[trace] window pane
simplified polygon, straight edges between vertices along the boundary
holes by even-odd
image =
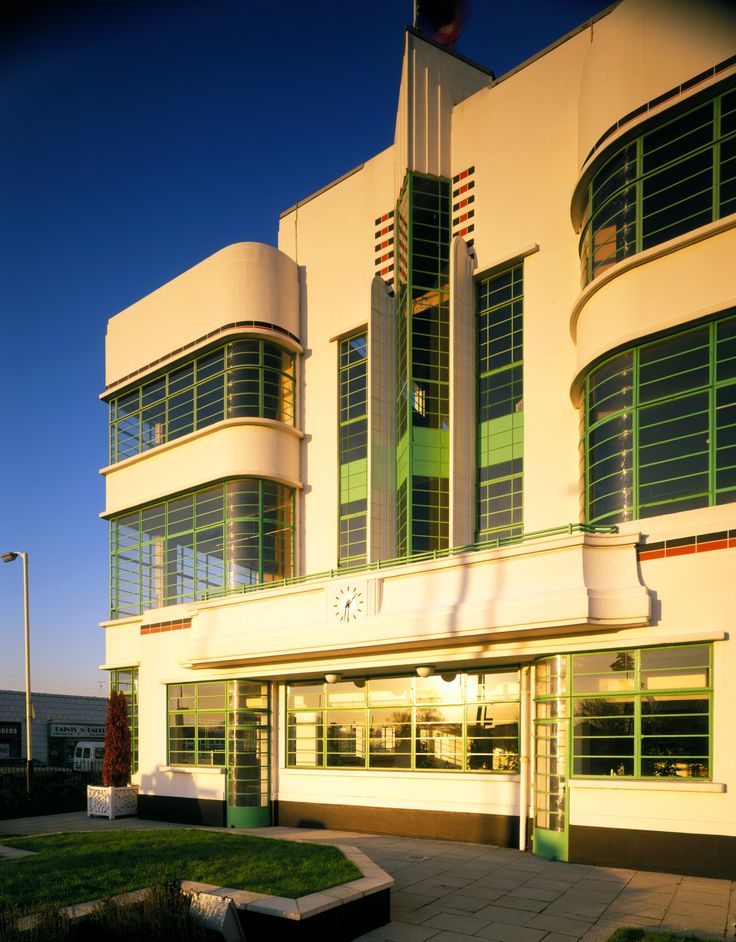
[[[198,686],[198,708],[201,710],[222,710],[226,707],[225,682],[221,682],[201,683]]]
[[[499,772],[517,771],[519,766],[519,704],[515,702],[505,703],[483,703],[466,707],[467,734],[467,768],[473,770],[487,770]]]
[[[308,713],[289,713],[288,718],[287,743],[287,764],[291,766],[300,766],[317,767],[322,765],[323,759],[323,741],[322,712]]]
[[[360,684],[353,681],[344,681],[344,682],[328,685],[326,689],[327,693],[327,706],[359,706],[365,704],[366,696],[365,681]]]
[[[400,704],[411,704],[413,697],[413,678],[403,677],[401,678],[373,678],[368,682],[369,700],[371,704],[393,703]]]
[[[463,698],[462,675],[449,675],[446,681],[442,675],[436,674],[425,678],[417,677],[415,684],[417,704],[422,703],[445,703],[462,702]]]
[[[288,709],[320,709],[323,705],[323,684],[319,683],[317,684],[294,684],[289,686],[288,691]]]
[[[326,763],[328,767],[364,766],[366,754],[366,729],[365,722],[366,716],[364,711],[328,711],[325,716],[326,734]]]
[[[515,670],[508,672],[493,672],[473,674],[468,674],[466,680],[466,698],[467,702],[501,699],[518,699],[520,695],[520,687],[519,672]]]
[[[373,767],[388,768],[411,768],[412,727],[410,710],[375,709],[370,711],[369,765]]]
[[[709,686],[709,662],[710,650],[706,644],[692,647],[675,647],[662,649],[646,650],[641,652],[641,684],[643,689],[654,690],[699,688]]]
[[[573,672],[574,676],[573,691],[577,693],[605,693],[617,691],[633,690],[635,686],[635,667],[633,652],[608,652],[603,654],[581,655],[573,657]]]

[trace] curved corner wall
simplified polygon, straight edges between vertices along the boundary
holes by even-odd
[[[194,489],[212,480],[233,477],[254,477],[279,481],[295,488],[300,486],[299,457],[301,433],[289,426],[265,419],[250,418],[227,420],[102,470],[106,480],[106,515],[111,515],[174,493]]]
[[[595,360],[622,345],[656,332],[685,324],[699,317],[733,306],[736,301],[736,291],[731,274],[736,251],[736,217],[725,220],[617,264],[593,282],[580,297],[573,312],[571,327],[577,348],[577,376],[572,389],[573,400],[577,401],[580,385],[580,377]]]
[[[736,7],[721,0],[624,0],[610,14],[595,24],[581,82],[578,129],[578,166],[582,166],[591,150],[605,132],[624,116],[716,63],[733,55],[736,44]]]
[[[108,387],[181,349],[227,325],[249,321],[270,325],[295,337],[299,337],[299,303],[297,269],[295,262],[277,249],[260,243],[237,243],[221,250],[114,317],[109,322],[106,340],[106,383]]]

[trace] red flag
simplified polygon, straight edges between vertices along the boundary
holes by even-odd
[[[460,32],[463,16],[464,0],[417,0],[417,28],[438,43],[453,48]]]

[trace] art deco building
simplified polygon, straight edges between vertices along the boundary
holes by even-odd
[[[108,325],[105,399],[110,408],[111,454],[106,477],[112,589],[105,667],[133,673],[141,815],[232,826],[279,822],[498,843],[565,860],[730,876],[736,848],[736,651],[733,591],[736,560],[736,17],[732,6],[701,0],[623,0],[501,78],[407,29],[393,145],[281,215],[278,248],[248,242],[229,246],[119,314]]]

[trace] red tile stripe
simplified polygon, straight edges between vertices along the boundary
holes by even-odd
[[[652,544],[649,549],[645,543],[638,548],[638,556],[641,561],[647,561],[725,549],[736,548],[736,531],[729,531],[722,534],[703,534],[675,540]]]
[[[384,277],[391,274],[394,268],[395,246],[395,240],[393,235],[395,228],[395,211],[392,210],[375,219],[375,239],[374,250],[376,254],[374,262],[377,274],[386,280],[388,284],[392,286],[393,276],[389,278]]]
[[[191,627],[191,620],[181,620],[179,621],[172,621],[157,623],[141,626],[139,634],[144,635],[182,629],[187,629]]]
[[[468,220],[474,217],[474,210],[467,209],[475,200],[475,195],[467,195],[453,206],[453,213],[457,213],[461,209],[467,210],[452,219],[452,228],[453,236],[465,237],[474,230],[474,225],[467,225]],[[476,167],[472,166],[463,170],[452,178],[453,186],[452,194],[454,198],[467,193],[475,186],[474,175]]]

